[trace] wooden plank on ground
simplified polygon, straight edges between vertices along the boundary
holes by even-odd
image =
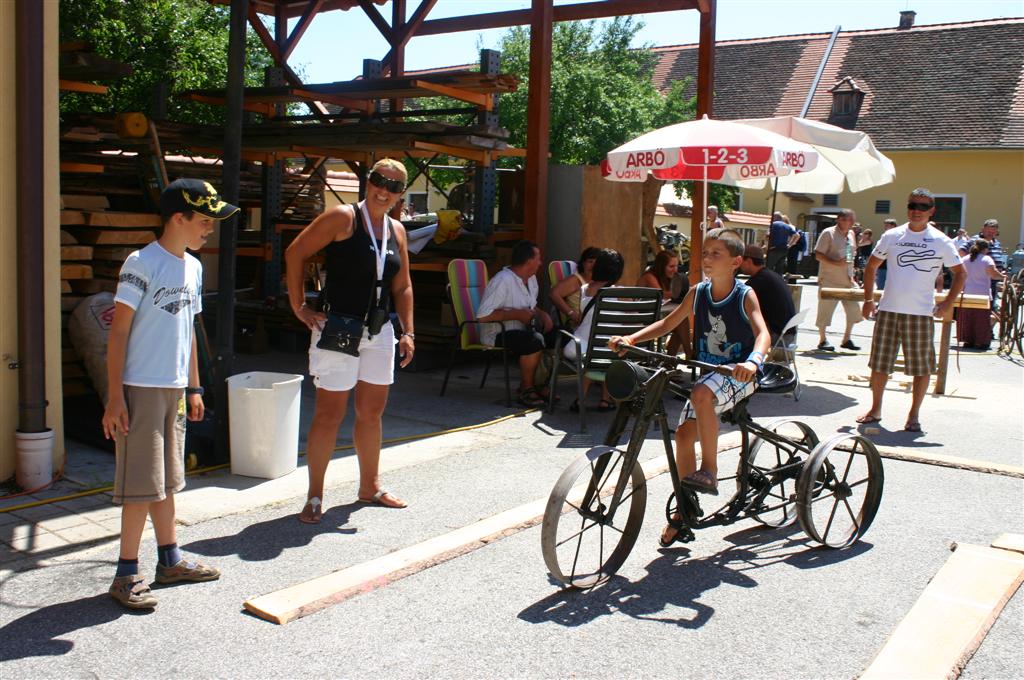
[[[244,608],[260,617],[277,624],[284,624],[355,596],[378,588],[417,572],[475,550],[489,543],[535,525],[542,520],[548,498],[542,498],[417,544],[357,565],[245,601]],[[646,479],[665,473],[668,464],[659,458],[642,463]],[[740,437],[734,434],[721,437],[719,444],[719,452],[738,447]],[[574,492],[582,493],[586,487],[582,482]]]
[[[61,208],[69,210],[105,210],[109,209],[109,202],[106,196],[102,195],[74,194],[66,194],[61,196]]]
[[[1003,533],[992,542],[991,547],[1020,553],[1024,554],[1024,534]]]
[[[62,263],[61,268],[61,278],[69,280],[78,279],[88,279],[93,277],[93,270],[90,265],[80,264],[68,264]]]
[[[93,254],[93,247],[82,245],[62,245],[60,251],[60,256],[62,261],[87,261],[92,260]]]
[[[1024,467],[932,453],[911,453],[907,449],[891,447],[878,446],[876,447],[883,458],[934,465],[978,472],[1001,475],[1024,479]]]
[[[901,621],[879,653],[861,676],[861,680],[940,678],[956,678],[976,650],[1008,601],[1024,580],[1024,555],[1001,549],[971,545],[960,545],[931,581],[905,618]]]
[[[107,230],[90,229],[80,229],[75,232],[81,242],[94,245],[106,245],[147,244],[156,239],[155,233],[151,231]]]

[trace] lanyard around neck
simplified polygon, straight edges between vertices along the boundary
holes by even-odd
[[[387,253],[387,244],[389,236],[388,219],[385,214],[382,224],[382,234],[381,243],[379,247],[374,232],[372,223],[364,200],[360,205],[360,209],[362,213],[375,255],[378,287],[383,278],[384,266]]]

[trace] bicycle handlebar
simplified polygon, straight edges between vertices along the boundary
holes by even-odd
[[[641,357],[651,359],[663,364],[668,364],[672,366],[686,366],[719,373],[728,376],[732,376],[732,370],[722,365],[716,365],[662,353],[637,347],[629,344],[619,343],[617,347],[618,351],[623,352],[628,355],[631,354]]]

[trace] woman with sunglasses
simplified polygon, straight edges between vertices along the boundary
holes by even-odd
[[[395,340],[392,324],[385,321],[374,335],[370,331],[392,300],[403,330],[398,342],[402,368],[410,363],[414,354],[413,301],[405,228],[388,215],[405,191],[407,176],[404,165],[392,159],[381,159],[370,169],[365,199],[354,205],[339,205],[320,215],[296,237],[285,253],[289,299],[295,316],[312,331],[309,372],[317,388],[315,413],[307,437],[309,485],[306,503],[298,517],[304,523],[317,523],[321,521],[325,474],[336,444],[337,431],[346,413],[351,392],[355,391],[355,423],[353,437],[360,470],[358,501],[403,509],[407,503],[381,488],[378,476],[382,433],[382,416],[394,374]],[[358,355],[318,347],[328,314],[362,320],[362,335],[357,348]],[[321,296],[325,312],[318,311],[305,304],[304,276],[307,261],[320,251],[325,251],[328,278]]]

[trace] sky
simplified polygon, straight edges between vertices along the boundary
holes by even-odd
[[[901,10],[916,11],[915,24],[922,25],[1024,16],[1024,0],[718,0],[716,40],[726,40],[810,33],[831,32],[837,24],[846,30],[896,27]],[[315,18],[289,60],[289,65],[298,69],[307,83],[323,83],[349,79],[361,75],[363,58],[382,58],[388,51],[387,43],[361,10],[326,12]],[[494,30],[412,38],[406,49],[406,71],[476,62],[480,48],[495,48],[507,28]],[[696,43],[699,39],[698,12],[690,10],[637,15],[645,25],[637,37],[636,45],[660,46]],[[530,0],[440,0],[428,18],[438,18],[530,8]],[[390,4],[379,9],[386,20],[390,20]],[[418,6],[418,0],[407,0],[409,14]],[[567,0],[555,0],[555,5],[575,4]]]

